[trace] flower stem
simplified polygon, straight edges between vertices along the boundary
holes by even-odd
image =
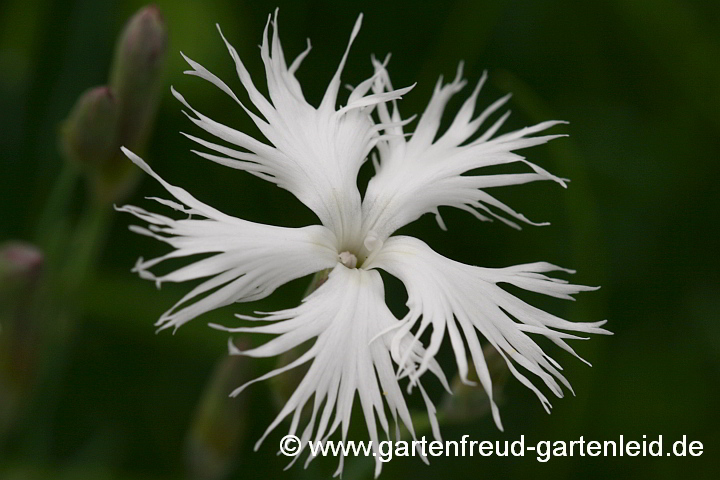
[[[76,172],[70,167],[65,167],[54,188],[37,231],[51,259],[48,283],[50,298],[45,304],[40,320],[44,325],[45,332],[38,358],[39,367],[33,389],[24,413],[26,426],[21,433],[21,447],[40,461],[49,455],[53,434],[52,424],[58,402],[57,398],[61,395],[65,372],[78,320],[81,316],[81,295],[93,273],[97,258],[105,241],[111,210],[109,206],[98,201],[90,201],[72,232],[68,215],[68,205],[78,178]]]
[[[315,273],[302,297],[303,299],[311,294],[327,281],[328,278],[331,271],[331,269],[325,269]]]
[[[69,231],[68,218],[69,205],[81,175],[74,166],[64,163],[59,175],[52,188],[35,228],[35,244],[41,248],[52,265],[56,264],[58,257],[62,255]]]

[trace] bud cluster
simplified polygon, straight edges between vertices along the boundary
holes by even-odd
[[[151,5],[140,10],[129,20],[117,42],[108,85],[91,88],[80,96],[62,127],[60,139],[61,147],[66,159],[78,166],[87,177],[95,197],[103,201],[111,202],[120,200],[135,183],[135,171],[121,154],[120,147],[125,146],[136,151],[143,150],[150,134],[161,95],[164,66],[166,62],[168,42],[167,29],[162,15],[157,7]]]

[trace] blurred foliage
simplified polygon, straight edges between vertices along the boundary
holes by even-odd
[[[510,377],[500,406],[506,433],[499,433],[489,417],[444,427],[444,438],[517,439],[523,433],[529,441],[652,437],[662,433],[669,442],[684,436],[705,443],[705,454],[698,458],[555,458],[543,465],[532,458],[435,458],[428,467],[416,458],[397,458],[384,466],[382,478],[464,477],[468,472],[490,478],[716,478],[720,453],[720,259],[715,221],[720,203],[716,185],[720,155],[720,2],[697,0],[596,0],[396,2],[184,0],[156,2],[169,27],[169,58],[157,124],[146,154],[161,175],[225,212],[255,221],[292,226],[314,223],[314,216],[288,193],[248,175],[207,162],[190,153],[191,143],[177,132],[195,130],[168,91],[171,83],[207,116],[253,134],[258,132],[241,109],[209,83],[185,75],[180,50],[241,91],[232,63],[214,27],[218,21],[260,85],[263,71],[258,49],[267,14],[279,5],[281,36],[289,58],[301,52],[309,36],[314,48],[298,74],[309,100],[317,102],[336,67],[358,12],[365,12],[365,23],[351,54],[343,80],[353,85],[371,74],[370,54],[393,53],[389,71],[396,86],[420,83],[400,104],[404,117],[422,111],[440,74],[451,75],[462,58],[471,81],[488,68],[491,85],[479,96],[482,106],[511,90],[513,115],[504,131],[550,118],[567,120],[569,137],[525,153],[540,165],[572,181],[567,191],[549,183],[504,189],[498,196],[533,219],[551,221],[553,226],[515,231],[498,224],[482,224],[463,212],[443,211],[449,232],[439,230],[429,215],[402,230],[427,240],[433,248],[463,262],[493,267],[542,260],[578,269],[574,282],[603,285],[599,292],[581,295],[575,304],[531,298],[538,305],[574,320],[607,319],[616,336],[575,343],[577,350],[595,365],[592,369],[544,343],[561,363],[578,396],[555,400],[552,416],[546,415],[532,393]],[[225,323],[236,313],[282,308],[296,304],[310,279],[295,281],[260,303],[221,308],[171,334],[154,335],[152,322],[188,289],[170,284],[159,290],[128,272],[137,257],[163,253],[163,245],[127,232],[128,216],[82,219],[87,193],[77,184],[67,209],[79,225],[110,222],[106,245],[99,258],[84,258],[97,272],[78,291],[80,319],[63,343],[64,360],[53,371],[54,387],[34,402],[0,446],[1,479],[184,479],[187,435],[216,363],[227,353],[226,336],[205,326],[210,322]],[[59,227],[47,238],[36,237],[36,227],[63,166],[56,139],[61,124],[82,92],[107,81],[115,41],[126,20],[144,4],[134,0],[7,0],[0,4],[0,150],[4,167],[0,180],[0,242],[26,239],[51,250],[69,232]],[[275,456],[279,433],[272,435],[257,453],[251,447],[277,412],[267,385],[259,384],[231,402],[248,415],[231,478],[327,478],[336,464],[328,458],[280,472],[287,459]],[[387,296],[392,308],[401,312],[405,298],[400,283],[388,280]],[[162,191],[156,183],[145,180],[131,201],[137,205]],[[348,459],[346,476],[366,468],[367,459]],[[251,361],[255,374],[273,368],[273,359]],[[440,351],[442,365],[452,365],[451,351]],[[362,438],[361,422],[354,422],[353,438]],[[443,395],[439,385],[430,386],[435,399]],[[53,319],[44,326],[54,333]]]

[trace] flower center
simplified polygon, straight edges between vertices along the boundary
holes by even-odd
[[[340,244],[336,250],[342,252],[338,254],[338,261],[348,268],[363,268],[364,264],[375,256],[380,250],[384,243],[377,235],[375,231],[371,230],[365,235],[362,244],[352,243]]]
[[[345,267],[350,268],[356,268],[357,264],[357,258],[354,254],[347,251],[342,251],[338,256],[339,260]]]

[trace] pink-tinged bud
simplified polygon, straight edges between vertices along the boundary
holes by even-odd
[[[231,355],[219,362],[204,392],[196,411],[186,442],[186,461],[189,478],[193,480],[220,480],[227,477],[236,461],[242,445],[247,427],[247,397],[242,395],[233,399],[228,395],[239,386],[252,378],[247,357]],[[244,350],[248,345],[238,345]]]
[[[43,269],[44,261],[44,257],[41,251],[31,244],[17,241],[11,241],[0,246],[0,300],[6,305],[6,300],[10,300],[17,297],[18,292],[32,289],[37,282]]]
[[[117,153],[117,134],[120,110],[117,98],[109,87],[101,86],[88,90],[80,96],[67,119],[63,124],[60,138],[61,148],[67,159],[80,166],[84,171],[93,172],[103,168]]]
[[[30,244],[19,242],[8,242],[0,246],[0,436],[11,423],[17,409],[23,402],[32,385],[39,352],[39,340],[43,332],[39,327],[39,304],[38,293],[44,269],[44,256],[37,248]]]

